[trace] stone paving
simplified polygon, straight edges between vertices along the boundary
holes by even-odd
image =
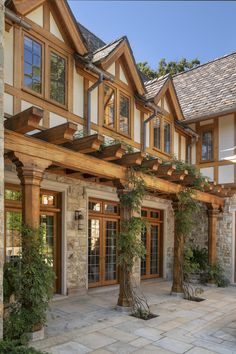
[[[203,296],[207,300],[200,302],[194,302],[170,296],[171,283],[155,280],[142,283],[142,288],[148,300],[152,312],[159,316],[147,321],[132,317],[125,313],[118,312],[115,307],[118,292],[117,288],[105,288],[97,290],[91,290],[87,296],[72,297],[53,302],[48,317],[48,325],[46,329],[46,338],[42,341],[34,342],[34,347],[51,354],[84,354],[88,353],[99,354],[107,354],[111,353],[124,354],[132,353],[143,354],[155,353],[162,354],[180,353],[199,354],[209,354],[213,353],[226,354],[236,353],[236,287],[220,288],[205,288]]]

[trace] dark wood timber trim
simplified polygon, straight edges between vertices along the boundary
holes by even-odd
[[[4,127],[11,130],[24,134],[28,132],[32,131],[36,129],[39,129],[39,125],[41,120],[43,117],[43,110],[35,107],[30,107],[30,108],[15,115],[8,119],[4,121]]]

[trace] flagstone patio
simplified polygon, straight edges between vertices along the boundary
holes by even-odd
[[[132,317],[127,314],[118,312],[115,308],[118,292],[118,287],[90,290],[87,296],[72,297],[59,300],[53,302],[48,317],[48,325],[46,329],[46,338],[42,341],[35,342],[33,347],[52,354],[83,354],[87,353],[102,354],[107,354],[111,353],[122,354],[134,353],[141,354],[155,353],[162,354],[174,353],[205,354],[216,353],[225,354],[236,353],[236,287],[220,288],[211,288],[205,287],[203,296],[207,300],[200,302],[194,302],[174,297],[169,295],[171,286],[169,282],[155,280],[142,283],[142,288],[148,300],[152,312],[160,316],[147,321]]]

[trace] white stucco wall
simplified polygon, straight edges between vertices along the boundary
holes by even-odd
[[[120,80],[126,84],[128,85],[128,81],[127,80],[124,72],[120,64]]]
[[[221,117],[219,117],[219,160],[221,160],[225,158],[225,157],[232,156],[234,153],[234,134],[235,136],[234,129],[235,129],[234,124],[234,116],[235,115],[232,114]]]
[[[13,96],[9,94],[5,93],[4,94],[4,113],[6,113],[12,115],[13,115]]]
[[[11,28],[9,32],[5,31],[4,36],[4,42],[5,40],[4,49],[4,63],[5,61],[4,70],[4,82],[12,86],[13,84],[13,60],[14,54],[13,56],[14,46],[14,35],[13,28]]]
[[[59,39],[64,42],[64,40],[60,31],[58,27],[52,14],[50,12],[50,32]]]
[[[179,133],[175,131],[174,134],[174,154],[177,159],[179,158]]]
[[[98,124],[98,88],[96,88],[92,91],[91,96],[91,121],[96,124]],[[90,88],[93,84],[93,82],[89,82],[89,86]]]
[[[115,64],[116,66],[115,62],[111,64],[111,65],[106,71],[115,76]]]
[[[38,25],[42,27],[43,27],[43,6],[40,6],[25,16],[29,19],[34,22]]]
[[[209,177],[210,181],[213,181],[214,179],[214,168],[212,167],[209,167],[205,168],[201,168],[200,171],[204,176]]]
[[[49,126],[50,128],[67,122],[67,121],[68,120],[63,117],[52,112],[49,112]]]
[[[134,107],[134,141],[138,143],[142,142],[141,141],[141,116],[140,111],[136,109],[135,104]]]
[[[181,159],[182,161],[186,161],[186,138],[183,136],[181,136]]]
[[[73,113],[83,118],[84,116],[84,78],[76,72],[76,68],[74,66],[73,79]]]
[[[218,182],[219,184],[234,183],[234,165],[232,164],[233,165],[229,165],[219,166],[218,169]]]

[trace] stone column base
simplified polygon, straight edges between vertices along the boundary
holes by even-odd
[[[184,293],[173,292],[173,291],[169,294],[178,298],[184,298]]]
[[[43,340],[44,338],[44,328],[43,326],[40,330],[33,332],[28,333],[27,335],[29,339],[30,342],[38,341],[39,340]]]

